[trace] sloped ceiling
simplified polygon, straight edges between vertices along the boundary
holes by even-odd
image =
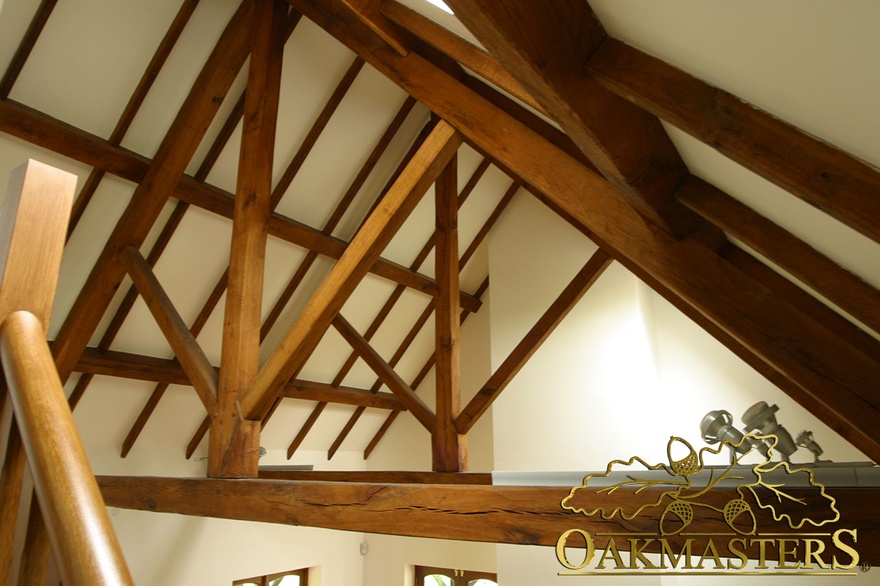
[[[458,150],[460,287],[465,314],[477,309],[489,275],[482,244],[513,193],[533,192],[572,221],[599,245],[875,460],[880,456],[878,377],[880,370],[880,251],[878,70],[880,6],[867,0],[839,6],[821,2],[708,2],[697,0],[560,1],[538,19],[527,2],[450,2],[464,24],[421,0],[402,3],[488,50],[459,67],[451,39],[392,2],[290,1],[271,176],[275,211],[265,254],[260,361],[268,361],[383,195],[440,118],[459,130],[466,142]],[[85,430],[87,442],[119,442],[125,453],[138,441],[138,423],[156,441],[185,446],[189,455],[206,446],[204,405],[176,364],[167,338],[126,276],[115,294],[108,280],[108,303],[76,300],[106,272],[105,243],[126,240],[112,232],[119,218],[138,224],[144,213],[128,206],[145,188],[150,162],[170,159],[186,177],[151,177],[168,187],[135,245],[210,364],[221,366],[226,271],[230,261],[232,200],[237,188],[249,40],[236,0],[163,0],[145,4],[93,0],[74,2],[5,1],[0,7],[0,62],[7,72],[0,87],[0,162],[5,173],[29,156],[72,170],[81,177],[50,336],[61,339],[59,360],[73,371],[67,386],[82,419],[96,422]],[[435,344],[432,311],[434,208],[432,187],[381,253],[382,260],[353,290],[339,312],[408,386],[416,388],[430,368]],[[275,449],[370,450],[407,399],[406,390],[391,392],[336,329],[330,327],[294,377],[308,398],[279,401],[261,439]],[[219,41],[228,51],[216,59],[219,95],[199,97],[199,75]],[[375,9],[365,17],[386,41],[365,26],[348,4]],[[89,320],[85,355],[72,340]],[[496,66],[482,85],[479,63]],[[589,103],[610,104],[596,119]],[[185,157],[184,138],[197,141]],[[774,270],[800,285],[791,289]],[[773,116],[791,125],[779,131]]]

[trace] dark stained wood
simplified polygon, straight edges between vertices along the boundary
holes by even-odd
[[[338,482],[374,483],[387,484],[441,484],[492,485],[492,473],[478,473],[474,472],[456,473],[412,471],[320,471],[274,470],[270,467],[261,468],[259,475],[260,479],[298,481]]]
[[[123,443],[121,451],[121,457],[126,457],[167,389],[168,383],[159,382],[154,389],[132,426]],[[226,289],[226,281],[229,271],[225,271],[215,286],[195,320],[190,330],[193,336],[197,338],[201,330],[207,322],[214,309],[219,302]],[[84,375],[83,377],[92,375]]]
[[[388,415],[383,423],[374,435],[374,436],[368,444],[364,451],[363,456],[364,460],[368,459],[370,455],[387,432],[390,427],[399,415],[401,411],[395,410]]]
[[[429,304],[423,312],[399,347],[390,364],[394,365],[403,355],[418,333],[430,317],[433,310],[433,304]],[[388,417],[369,443],[364,453],[365,460],[382,439],[399,413],[398,411],[393,411]],[[411,388],[417,389],[433,367],[435,360],[435,353],[432,353],[410,385]],[[489,279],[487,275],[475,294],[479,299],[488,289]],[[464,310],[461,314],[462,325],[471,313]]]
[[[301,368],[348,297],[378,258],[381,252],[459,145],[460,137],[449,125],[441,123],[434,130],[398,180],[363,226],[301,314],[297,321],[262,368],[242,401],[242,409],[246,416],[255,417],[265,411],[285,384]]]
[[[408,52],[407,41],[405,37],[396,26],[387,20],[380,9],[380,3],[375,0],[340,0],[349,6],[363,23],[376,33],[376,35],[402,56],[406,56]]]
[[[343,337],[410,411],[427,430],[433,430],[437,417],[417,394],[396,373],[393,369],[339,313],[334,318],[332,324]]]
[[[12,571],[13,561],[17,556],[14,548],[17,523],[22,502],[23,484],[25,478],[26,458],[17,425],[12,418],[11,398],[4,402],[9,406],[5,410],[4,414],[8,431],[5,435],[3,449],[4,454],[3,465],[0,469],[0,579],[0,583],[7,584]],[[5,387],[5,378],[2,383]]]
[[[166,383],[159,383],[153,390],[150,395],[128,433],[123,441],[120,453],[121,458],[127,457],[150,417],[155,410],[170,385]]]
[[[326,401],[321,401],[315,406],[307,419],[289,446],[287,452],[287,458],[290,459],[302,443],[317,421],[317,420],[328,404]]]
[[[771,258],[775,264],[876,332],[880,332],[880,291],[865,282],[787,231],[727,194],[700,179],[692,177],[680,187],[676,197],[685,205],[766,258]]]
[[[177,361],[114,351],[100,352],[90,348],[85,351],[75,370],[83,373],[154,382],[164,385],[191,385],[190,380]],[[385,409],[405,409],[398,399],[389,393],[374,393],[369,390],[345,386],[334,387],[325,383],[294,379],[287,384],[282,392],[283,397],[314,401],[323,401]]]
[[[37,10],[26,32],[6,70],[0,83],[0,99],[4,99],[8,96],[49,18],[58,0],[43,0]]]
[[[612,258],[601,249],[596,251],[584,266],[560,294],[472,399],[457,418],[455,424],[461,433],[465,433],[478,421],[480,417],[555,329],[612,262]]]
[[[869,333],[830,307],[797,284],[777,272],[749,252],[732,244],[722,251],[722,256],[728,261],[744,272],[749,274],[786,299],[803,313],[838,337],[842,343],[860,351],[876,361],[880,361],[880,341]]]
[[[108,140],[113,145],[119,146],[144,101],[160,71],[190,19],[200,0],[184,0],[158,47],[134,91]],[[98,186],[104,174],[103,170],[95,168],[90,173],[73,204],[68,236],[72,233]]]
[[[204,436],[208,432],[210,425],[210,417],[206,415],[193,437],[188,443],[185,454],[186,459],[190,459],[200,444]]]
[[[110,237],[55,339],[53,349],[62,381],[67,379],[103,315],[124,275],[124,270],[119,258],[120,248],[126,245],[140,246],[181,177],[250,50],[252,41],[250,31],[253,11],[251,2],[244,2],[236,13],[223,33],[161,144],[153,161]]]
[[[243,420],[239,408],[239,401],[255,377],[259,367],[260,331],[268,214],[271,208],[273,165],[277,117],[280,98],[282,58],[284,48],[287,8],[283,0],[257,0],[253,22],[254,43],[249,68],[238,169],[221,352],[221,362],[216,411],[212,414],[207,475],[214,477],[256,477],[259,449],[259,431],[255,422]]]
[[[435,300],[435,396],[436,422],[432,431],[432,469],[437,472],[463,472],[468,468],[467,435],[460,434],[454,423],[460,411],[461,395],[461,351],[460,334],[461,310],[458,302],[459,276],[457,176],[457,157],[453,157],[435,182],[435,276],[438,286],[438,294]]]
[[[309,482],[254,480],[226,481],[206,479],[136,478],[100,476],[99,482],[108,505],[125,508],[306,526],[316,526],[342,530],[470,541],[554,546],[562,533],[575,527],[588,531],[595,537],[597,548],[604,548],[608,533],[656,533],[662,507],[648,509],[631,521],[609,520],[581,515],[560,509],[560,501],[569,494],[570,487],[533,487],[435,484],[400,484],[345,482]],[[880,551],[880,541],[875,530],[880,520],[872,500],[878,496],[876,488],[830,488],[841,514],[840,527],[858,530],[857,550],[868,560]],[[706,533],[728,533],[729,529],[719,516],[695,521],[694,531]],[[734,489],[716,489],[705,496],[708,503],[718,506],[740,496]],[[757,530],[775,532],[788,529],[762,516]],[[633,498],[633,490],[620,489],[611,498],[615,504],[623,505]],[[553,551],[547,550],[548,559],[553,559]]]
[[[402,295],[404,290],[403,286],[397,286],[376,316],[362,337],[368,341],[375,335]],[[489,167],[489,161],[484,158],[477,167],[463,188],[458,198],[459,208],[465,202]],[[432,235],[419,252],[410,267],[413,270],[418,270],[435,246],[435,240],[433,232]],[[331,447],[331,452],[340,445],[362,414],[362,410],[357,410],[352,415]],[[355,363],[359,355],[353,351],[334,379],[334,383],[340,384]],[[389,365],[393,367],[401,357],[396,354]],[[372,390],[377,391],[382,380],[380,378]],[[463,260],[462,265],[467,262]]]
[[[588,75],[578,75],[590,55],[607,38],[604,29],[586,2],[579,0],[554,0],[542,3],[521,0],[502,2],[452,0],[449,4],[458,18],[543,107],[544,111],[559,124],[626,200],[651,222],[672,232],[681,232],[683,228],[672,196],[678,183],[688,175],[686,167],[657,119],[603,88]]]
[[[586,68],[603,86],[678,127],[744,166],[872,239],[880,243],[880,202],[876,196],[880,189],[880,172],[865,163],[761,110],[733,95],[619,41],[609,39],[594,53]]]
[[[543,112],[543,108],[500,63],[484,51],[408,7],[395,1],[388,1],[381,4],[382,13],[394,23],[404,28],[457,62],[536,110]]]
[[[871,458],[880,460],[880,437],[875,423],[880,412],[876,380],[880,380],[880,364],[840,346],[839,340],[748,275],[729,269],[728,263],[700,243],[687,238],[679,240],[651,228],[630,207],[622,205],[616,190],[569,156],[459,84],[411,52],[405,60],[379,48],[371,52],[363,47],[363,32],[335,7],[317,6],[305,0],[290,0],[297,8],[431,108],[487,152],[491,152],[506,167],[546,197],[593,235],[599,245],[618,259],[627,259],[669,292],[685,300],[743,350],[753,354],[752,361],[765,363],[764,372],[775,372],[795,384],[782,385],[797,402],[825,405],[820,417],[826,424],[843,431],[843,436]],[[504,128],[503,138],[495,129]]]
[[[11,172],[0,214],[0,322],[10,312],[23,310],[33,313],[43,324],[44,332],[48,331],[56,289],[70,207],[76,183],[74,175],[30,159]]]
[[[101,167],[107,172],[137,183],[142,182],[150,165],[150,160],[113,146],[101,139],[20,105],[0,100],[0,131],[72,158],[86,164]],[[296,245],[316,251],[335,260],[341,257],[347,246],[346,241],[323,234],[318,230],[274,212],[269,219],[269,234]],[[189,176],[183,176],[174,194],[180,200],[231,219],[233,215],[233,196],[227,192],[201,182]],[[399,264],[380,258],[369,270],[374,274],[405,285],[431,296],[436,292],[433,280],[409,270]],[[472,296],[462,292],[462,307],[475,312],[479,307],[479,302]]]
[[[365,62],[359,57],[355,57],[324,106],[300,144],[274,189],[271,200],[273,209],[283,197],[311,151],[353,83],[362,69]]]
[[[65,584],[133,584],[82,445],[49,349],[41,320],[27,311],[17,311],[8,315],[0,328],[0,352],[22,439],[40,507]],[[63,229],[57,236],[61,241],[64,237]]]
[[[51,553],[51,546],[49,536],[39,507],[35,501],[30,508],[30,513],[27,523],[26,536],[19,569],[18,583],[22,585],[37,584],[46,584],[47,580]]]
[[[353,429],[357,422],[366,410],[366,407],[357,407],[353,413],[329,448],[327,457],[330,461],[341,446],[345,439]]]
[[[173,350],[184,371],[197,393],[208,413],[213,413],[217,406],[218,376],[193,335],[187,327],[146,262],[137,250],[132,247],[126,247],[123,260],[129,274]]]

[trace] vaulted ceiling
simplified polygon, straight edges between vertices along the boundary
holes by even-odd
[[[333,429],[330,456],[347,440],[369,455],[398,416],[414,416],[433,436],[435,470],[460,470],[467,456],[460,441],[564,315],[611,262],[621,263],[748,363],[874,460],[880,459],[880,255],[880,185],[877,112],[862,124],[874,141],[826,130],[752,105],[719,75],[726,66],[688,54],[688,36],[643,2],[449,0],[455,18],[420,1],[364,0],[167,0],[144,7],[99,0],[84,3],[5,1],[0,22],[7,65],[0,86],[1,159],[31,155],[81,175],[50,337],[74,407],[105,391],[121,378],[142,382],[107,425],[124,431],[123,457],[161,413],[185,433],[190,457],[210,432],[213,474],[234,475],[249,471],[262,426],[286,434],[290,456],[322,426]],[[482,243],[516,193],[537,196],[601,248],[470,403],[458,405],[458,330],[490,285]],[[431,408],[415,390],[431,372],[437,372],[437,403]],[[734,9],[681,0],[673,8],[726,13]],[[866,79],[868,95],[879,90],[876,70],[861,72],[859,62],[847,64]],[[785,195],[776,202],[760,198],[767,185]],[[748,180],[732,181],[727,160]],[[758,7],[738,12],[760,20]],[[696,15],[703,24],[723,15]]]

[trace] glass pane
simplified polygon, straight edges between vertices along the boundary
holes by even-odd
[[[424,580],[423,586],[452,586],[452,580],[450,577],[438,574],[431,574],[433,575],[426,576]]]
[[[287,575],[289,576],[284,576],[279,579],[272,582],[271,586],[300,586],[300,576]]]
[[[496,582],[486,579],[479,579],[473,580],[468,582],[468,586],[498,586]]]

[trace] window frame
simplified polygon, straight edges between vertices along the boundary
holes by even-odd
[[[416,565],[414,568],[415,586],[423,586],[425,578],[432,575],[440,575],[448,577],[452,580],[452,586],[467,586],[468,582],[480,579],[486,579],[498,583],[497,578],[497,574],[489,572],[479,571]]]
[[[272,580],[287,576],[296,576],[300,578],[300,586],[308,586],[308,568],[301,568],[299,569],[276,573],[235,580],[232,582],[232,586],[240,586],[253,583],[263,586],[269,586]]]

